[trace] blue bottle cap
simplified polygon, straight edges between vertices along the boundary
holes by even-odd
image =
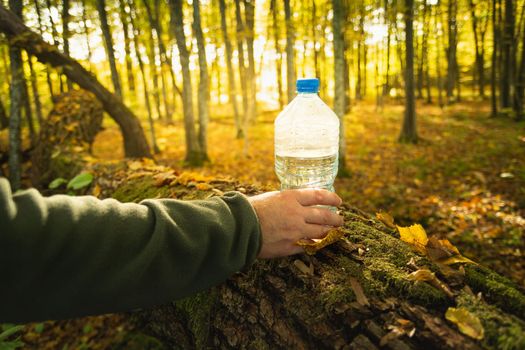
[[[305,78],[303,79],[297,79],[296,84],[296,88],[298,93],[317,93],[319,90],[319,79],[315,78]]]

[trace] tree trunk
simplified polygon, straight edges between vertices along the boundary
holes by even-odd
[[[24,78],[23,69],[23,64],[20,47],[13,45],[9,45],[9,50],[11,77],[10,94],[9,138],[9,178],[12,190],[15,191],[19,189],[21,185],[21,161],[20,157],[21,153],[21,125],[23,101],[23,82]],[[9,7],[13,13],[10,14],[22,24],[22,12],[23,6],[21,0],[9,0]],[[0,9],[5,9],[1,4]],[[0,26],[2,25],[3,21],[0,21]]]
[[[198,135],[200,147],[204,160],[208,160],[207,149],[207,131],[209,115],[209,79],[206,55],[205,46],[201,23],[199,0],[193,0],[193,29],[197,44],[198,53],[199,71],[198,100],[199,128]]]
[[[38,0],[33,0],[34,5],[36,13],[37,13],[37,17],[39,28],[39,33],[42,37],[44,31],[43,30],[42,18],[40,6],[38,2]],[[46,79],[50,95],[52,102],[54,99],[54,95],[53,86],[50,73],[48,67],[45,67]]]
[[[70,19],[71,17],[69,12],[70,8],[70,0],[62,0],[62,25],[63,23],[62,29],[63,47],[63,51],[66,56],[70,56],[69,45],[70,32],[69,25]],[[73,88],[72,82],[68,78],[67,83],[68,90],[72,90]]]
[[[498,115],[497,92],[497,69],[498,63],[499,39],[499,30],[497,22],[497,11],[496,0],[492,0],[492,17],[491,15],[493,34],[493,48],[491,62],[492,63],[491,70],[491,117],[495,117]]]
[[[334,111],[339,118],[340,122],[339,133],[339,170],[342,175],[346,171],[346,146],[345,137],[344,118],[346,106],[345,101],[345,85],[344,81],[345,77],[345,64],[344,49],[345,45],[344,30],[345,8],[342,0],[332,0],[333,12],[333,31],[334,35],[333,39],[334,51],[334,75],[335,79],[334,84]]]
[[[129,31],[129,23],[128,21],[129,15],[126,9],[126,4],[124,0],[119,0],[119,15],[122,26],[122,30],[124,37],[124,42],[125,58],[127,77],[127,83],[129,91],[135,93],[135,82],[133,70],[133,65],[131,57],[131,53]]]
[[[23,48],[31,54],[35,56],[43,63],[48,63],[55,67],[61,67],[64,74],[70,79],[81,87],[93,93],[101,102],[105,110],[117,123],[122,131],[124,142],[124,149],[127,157],[151,157],[150,151],[144,135],[143,130],[137,118],[121,101],[121,100],[104,88],[93,75],[84,69],[78,62],[67,56],[59,52],[56,47],[48,44],[37,34],[33,32],[28,28],[14,15],[0,4],[0,32],[5,33],[9,38],[17,37],[16,46]]]
[[[501,96],[502,108],[509,108],[513,107],[512,100],[512,94],[514,87],[514,79],[515,69],[514,65],[515,61],[514,57],[514,27],[515,25],[513,0],[505,0],[505,15],[502,46],[502,52],[503,56],[502,59],[503,69],[501,79]]]
[[[415,99],[414,86],[414,59],[413,36],[414,0],[405,0],[404,5],[405,34],[406,38],[406,56],[405,79],[405,111],[402,129],[399,138],[399,142],[416,143],[418,139],[416,124]]]
[[[97,10],[99,14],[106,52],[109,62],[111,74],[112,81],[114,88],[115,94],[122,100],[122,91],[120,82],[120,78],[118,72],[115,58],[113,42],[110,28],[108,22],[106,8],[106,0],[96,0]]]
[[[91,64],[92,55],[92,51],[90,41],[90,31],[89,27],[87,23],[87,9],[86,0],[81,0],[82,6],[82,20],[83,26],[86,45],[87,51],[88,56],[87,59],[89,63],[89,70],[93,72],[92,62]]]
[[[447,61],[447,98],[449,102],[454,99],[454,90],[458,78],[457,75],[457,59],[456,55],[457,47],[457,0],[449,0],[448,5],[448,18],[447,22],[448,34]]]
[[[232,47],[227,28],[227,20],[225,0],[219,0],[219,4],[221,16],[221,28],[225,45],[226,57],[226,62],[228,73],[228,86],[229,100],[232,105],[234,115],[234,119],[236,128],[236,138],[243,138],[243,130],[239,113],[237,101],[237,94],[235,82],[235,79],[232,61]]]
[[[2,130],[6,129],[9,125],[9,120],[6,113],[2,100],[0,98],[0,130]]]
[[[32,92],[34,101],[35,109],[36,114],[39,125],[42,125],[43,120],[42,111],[42,107],[40,99],[40,95],[38,89],[38,84],[36,74],[33,67],[32,58],[30,55],[28,58],[28,63],[30,71],[31,87]]]
[[[184,118],[186,145],[186,156],[185,161],[192,165],[201,165],[205,159],[199,144],[195,130],[192,93],[191,75],[189,68],[189,53],[186,46],[186,40],[183,27],[183,13],[182,0],[169,0],[171,16],[172,26],[176,40],[179,53],[180,62],[182,69],[183,82],[182,99]]]
[[[53,41],[53,43],[58,49],[59,45],[58,34],[57,29],[57,25],[54,23],[53,16],[49,16],[50,25],[52,33]],[[64,91],[63,83],[62,78],[62,74],[58,74],[59,85],[59,89],[60,93],[63,93]],[[54,8],[58,7],[53,4],[52,4],[51,0],[46,0],[46,5],[48,9]]]
[[[524,100],[525,90],[525,22],[523,25],[522,41],[521,56],[521,61],[519,70],[516,81],[516,90],[514,102],[515,102],[514,107],[515,112],[516,110],[516,119],[519,121],[524,118],[523,111]]]
[[[295,32],[290,5],[290,0],[284,0],[284,6],[286,29],[286,65],[287,87],[287,100],[289,104],[295,96],[296,89],[295,85],[296,81],[295,70],[294,44],[295,40],[294,35]]]
[[[244,41],[245,43],[245,31],[241,13],[240,0],[235,0],[236,27],[237,41],[237,51],[240,83],[241,85],[243,112],[242,123],[244,132],[248,131],[244,129],[244,125],[248,111],[247,79],[246,78],[247,74],[245,64]]]
[[[399,240],[397,232],[388,228],[371,216],[344,203],[340,209],[346,221],[342,229],[347,238],[317,252],[314,256],[300,255],[271,261],[260,260],[250,267],[234,275],[223,284],[194,296],[135,314],[137,322],[163,341],[167,348],[196,349],[212,348],[216,349],[237,348],[262,349],[342,349],[440,349],[523,348],[525,296],[514,283],[484,267],[472,264],[452,268],[448,276],[441,272],[441,268],[425,257],[419,255],[405,243]],[[483,340],[477,341],[459,332],[454,324],[444,318],[448,307],[463,308],[480,319],[485,331]],[[148,186],[150,196],[165,193],[166,187],[155,187],[154,173],[138,179],[125,180],[115,193],[118,200],[144,200],[144,186]],[[213,189],[196,192],[183,185],[170,186],[169,190],[177,199],[214,196],[217,190],[224,192],[241,188],[239,183],[216,182]],[[411,280],[410,273],[424,266],[437,274],[437,278],[452,288],[452,293],[447,296],[444,291],[425,282]],[[258,191],[252,186],[244,186],[250,196]]]
[[[386,51],[387,49],[386,58],[386,65],[383,90],[383,97],[389,96],[390,91],[390,67],[391,45],[391,41],[392,29],[393,21],[389,17],[390,10],[388,5],[390,0],[385,0],[384,7],[385,24],[387,27],[387,34]]]
[[[152,147],[155,154],[160,152],[157,142],[156,137],[155,127],[149,96],[147,78],[145,71],[145,66],[140,53],[139,44],[139,38],[141,34],[140,28],[135,25],[136,14],[134,5],[133,0],[130,0],[129,4],[130,8],[130,13],[129,22],[132,30],[134,47],[141,74],[143,86],[144,98],[145,103],[148,115],[148,120],[150,128],[150,134]]]
[[[275,50],[277,56],[276,63],[276,77],[277,83],[279,108],[281,111],[284,107],[283,93],[282,72],[282,52],[280,42],[280,29],[279,22],[277,17],[279,13],[278,6],[279,2],[275,0],[271,0],[272,25],[273,31],[273,35]],[[317,63],[316,59],[316,76],[319,77]],[[312,28],[315,29],[314,25]]]
[[[246,39],[248,59],[247,75],[248,87],[248,112],[246,120],[247,124],[254,122],[256,117],[256,84],[255,67],[254,50],[255,28],[255,0],[243,0],[245,11],[246,35]]]

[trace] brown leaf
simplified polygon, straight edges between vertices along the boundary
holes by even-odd
[[[304,249],[307,254],[312,255],[321,249],[340,240],[345,234],[344,228],[336,228],[330,230],[324,238],[320,240],[316,239],[309,240],[303,239],[296,242],[296,244],[300,246]]]
[[[359,304],[363,306],[368,306],[370,305],[368,300],[363,290],[361,285],[357,279],[353,277],[350,277],[349,279],[351,287],[353,291],[356,296],[356,299]]]
[[[445,315],[446,319],[453,323],[457,326],[461,333],[478,340],[484,339],[484,329],[479,318],[470,312],[465,308],[461,307],[457,308],[449,307]]]
[[[448,286],[441,281],[436,277],[434,273],[427,269],[420,269],[416,271],[409,274],[409,279],[416,281],[422,281],[427,282],[436,288],[444,292],[448,297],[452,298],[455,296],[448,287]]]
[[[376,218],[380,221],[386,226],[395,230],[396,226],[394,223],[394,219],[390,214],[386,212],[381,211],[377,213],[376,214]]]

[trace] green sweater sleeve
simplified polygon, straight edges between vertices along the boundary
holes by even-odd
[[[252,206],[244,196],[235,192],[201,201],[182,201],[170,199],[146,200],[140,203],[121,203],[113,199],[99,200],[94,197],[75,197],[60,195],[44,198],[35,189],[12,194],[7,180],[0,178],[0,317],[0,321],[15,322],[66,318],[149,307],[187,296],[222,282],[235,272],[252,263],[257,256],[261,243],[259,222]]]

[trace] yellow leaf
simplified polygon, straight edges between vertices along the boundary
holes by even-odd
[[[395,229],[396,227],[395,223],[394,225],[394,220],[392,216],[389,213],[381,211],[377,213],[376,214],[377,219],[383,223],[386,226],[390,228]]]
[[[340,239],[345,235],[345,231],[341,228],[331,229],[323,239],[307,240],[305,239],[297,241],[296,244],[304,248],[305,252],[310,255],[314,254],[321,249],[329,245],[334,243]]]
[[[427,282],[436,288],[444,292],[448,297],[453,298],[454,296],[449,287],[437,278],[434,273],[427,269],[420,269],[416,271],[409,274],[409,279],[416,281],[422,281]]]
[[[196,189],[199,190],[205,191],[206,190],[212,189],[212,186],[210,184],[206,183],[199,183],[196,185]]]
[[[466,263],[477,264],[477,263],[468,258],[461,255],[457,255],[445,259],[439,262],[445,265],[450,265],[458,263]]]
[[[484,329],[479,318],[470,312],[466,309],[462,307],[458,308],[449,307],[445,315],[446,319],[453,323],[457,326],[461,333],[473,338],[479,340],[483,339],[484,335]]]
[[[426,233],[423,227],[419,224],[414,224],[414,225],[407,227],[396,226],[400,234],[401,240],[414,246],[418,252],[425,254],[425,247],[428,242],[428,238]]]

